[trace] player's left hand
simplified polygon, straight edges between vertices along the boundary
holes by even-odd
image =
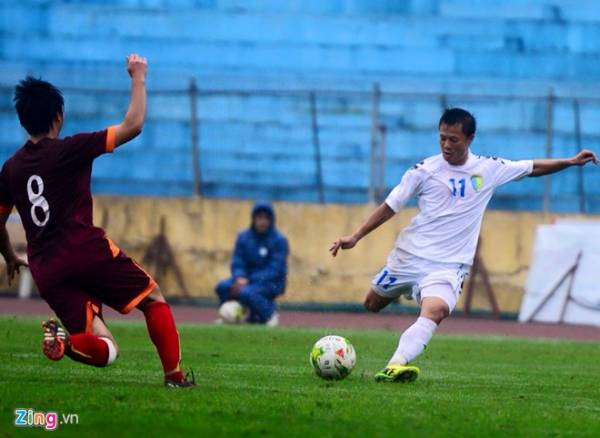
[[[581,166],[591,161],[595,164],[598,164],[598,159],[595,152],[585,149],[581,151],[575,156],[571,160],[573,165]]]
[[[18,257],[14,257],[14,258],[6,262],[7,268],[8,284],[10,285],[16,274],[20,272],[20,267],[29,267],[28,263]]]

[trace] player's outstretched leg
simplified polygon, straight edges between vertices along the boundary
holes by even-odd
[[[427,297],[422,300],[420,315],[416,322],[412,325],[401,335],[397,349],[386,367],[375,375],[376,381],[383,382],[411,382],[417,379],[420,372],[418,368],[409,364],[423,352],[438,326],[441,321],[449,315],[449,307],[443,299],[436,297]]]
[[[419,372],[418,368],[411,366],[407,366],[406,363],[402,365],[391,364],[375,375],[376,381],[388,381],[392,382],[396,381],[403,382],[414,381],[418,376]],[[371,312],[377,313],[388,305],[393,299],[393,298],[380,295],[375,290],[371,289],[367,295],[364,304],[365,309]]]
[[[165,385],[169,387],[188,387],[195,386],[195,380],[193,374],[190,378],[184,376],[180,368],[181,357],[179,335],[177,331],[174,319],[169,305],[165,300],[157,285],[152,293],[137,306],[144,314],[149,335],[156,348],[162,364],[165,378]]]
[[[74,360],[89,365],[100,367],[104,367],[111,364],[116,360],[118,353],[117,347],[114,339],[101,319],[95,314],[92,324],[92,329],[93,333],[79,333],[68,335],[56,320],[51,319],[42,323],[42,327],[44,332],[43,349],[44,354],[51,360],[60,360],[65,355]]]

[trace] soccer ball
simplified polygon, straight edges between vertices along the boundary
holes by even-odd
[[[246,313],[244,309],[240,303],[236,301],[232,300],[231,301],[227,301],[222,304],[219,309],[219,315],[223,322],[229,324],[239,324],[243,323],[246,317]]]
[[[356,361],[356,354],[353,345],[346,339],[340,336],[330,335],[319,339],[314,345],[310,354],[310,362],[316,374],[323,379],[332,380],[341,380],[348,376],[354,368]]]

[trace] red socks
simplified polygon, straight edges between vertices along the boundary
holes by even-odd
[[[145,307],[144,311],[147,327],[150,337],[158,352],[163,368],[166,377],[173,380],[183,380],[184,377],[179,368],[180,359],[180,350],[179,335],[177,331],[174,319],[169,305],[164,302],[153,302]]]
[[[73,360],[98,367],[103,367],[107,365],[109,355],[109,351],[107,343],[95,335],[84,333],[80,333],[69,336],[69,344],[65,350],[65,354]]]

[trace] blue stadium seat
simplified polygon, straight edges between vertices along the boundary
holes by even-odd
[[[67,116],[63,134],[100,129],[120,121],[127,107],[129,82],[123,67],[123,56],[137,50],[150,58],[148,119],[142,135],[110,157],[101,158],[94,168],[94,190],[98,193],[189,196],[193,188],[190,100],[186,92],[193,77],[199,87],[197,132],[203,192],[206,196],[261,197],[311,202],[318,200],[317,159],[313,137],[308,90],[317,90],[317,116],[324,197],[329,202],[365,202],[369,186],[373,82],[379,82],[383,93],[379,104],[380,122],[386,129],[385,185],[392,188],[406,169],[427,155],[438,153],[437,122],[443,105],[464,105],[478,117],[479,129],[473,148],[478,153],[520,159],[546,155],[547,95],[551,91],[558,97],[553,106],[553,156],[572,155],[576,149],[573,95],[595,98],[580,102],[581,146],[594,147],[600,141],[600,62],[600,8],[593,2],[454,0],[401,2],[390,0],[104,0],[52,2],[33,0],[6,0],[0,3],[0,158],[7,158],[25,139],[10,102],[15,82],[29,72],[64,87]],[[542,208],[543,179],[531,179],[501,188],[492,206],[500,208]],[[552,180],[552,207],[559,211],[578,210],[579,173],[572,169]],[[596,168],[583,169],[586,210],[600,212],[600,175]],[[331,90],[363,91],[359,94],[331,95]],[[295,90],[285,96],[264,90]],[[212,94],[212,89],[241,91]],[[468,98],[469,93],[488,97]]]

